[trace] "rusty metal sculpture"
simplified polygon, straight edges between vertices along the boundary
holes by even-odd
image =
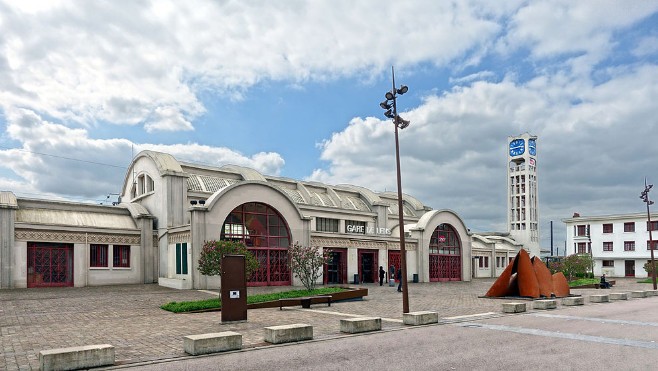
[[[544,263],[537,257],[530,258],[528,253],[522,249],[516,256],[490,288],[484,296],[491,297],[518,296],[535,298],[546,297],[564,297],[570,294],[568,283],[564,275],[560,272],[552,275]]]

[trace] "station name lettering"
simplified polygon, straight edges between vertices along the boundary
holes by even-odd
[[[348,233],[374,234],[385,235],[390,235],[391,233],[390,229],[388,228],[364,227],[366,226],[360,225],[350,225],[348,224],[346,229]]]

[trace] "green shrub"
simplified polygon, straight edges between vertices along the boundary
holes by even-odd
[[[347,290],[339,287],[325,287],[310,291],[306,290],[294,290],[275,293],[253,295],[247,297],[247,303],[252,304],[278,300],[284,298],[293,298],[309,296],[326,295],[344,291]],[[172,302],[162,305],[160,308],[171,312],[178,313],[221,308],[221,300],[215,298],[205,300],[181,302]]]

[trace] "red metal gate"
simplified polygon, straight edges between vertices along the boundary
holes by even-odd
[[[27,287],[73,287],[73,245],[60,243],[44,243],[28,242],[28,270]]]
[[[288,266],[288,253],[287,249],[247,249],[255,255],[259,262],[259,267],[251,276],[248,281],[248,286],[277,286],[290,285],[291,278]]]
[[[429,250],[429,270],[430,282],[457,281],[461,280],[461,244],[456,230],[450,225],[445,223],[437,226],[434,231],[430,239]]]
[[[388,270],[390,276],[390,267],[392,265],[393,265],[396,273],[400,269],[401,263],[401,255],[400,251],[389,251],[388,254],[388,260],[389,264]],[[394,278],[395,282],[399,282],[398,277],[397,279],[397,275],[398,274],[394,273],[392,278]],[[389,276],[389,281],[391,277]]]

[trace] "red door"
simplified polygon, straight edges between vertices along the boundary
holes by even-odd
[[[330,261],[324,265],[324,271],[323,280],[324,284],[340,284],[347,283],[347,249],[339,248],[332,248],[330,249],[326,249],[330,258]]]
[[[389,281],[391,277],[390,267],[393,266],[394,270],[392,278],[394,278],[395,282],[399,282],[396,272],[400,269],[401,261],[401,255],[400,251],[389,250],[388,255],[389,266],[388,270],[389,274]]]
[[[28,242],[28,275],[27,284],[28,288],[37,287],[73,287],[73,245],[61,243],[48,243]]]
[[[358,252],[358,264],[360,283],[373,283],[377,282],[378,262],[378,250],[363,250],[359,249]]]

